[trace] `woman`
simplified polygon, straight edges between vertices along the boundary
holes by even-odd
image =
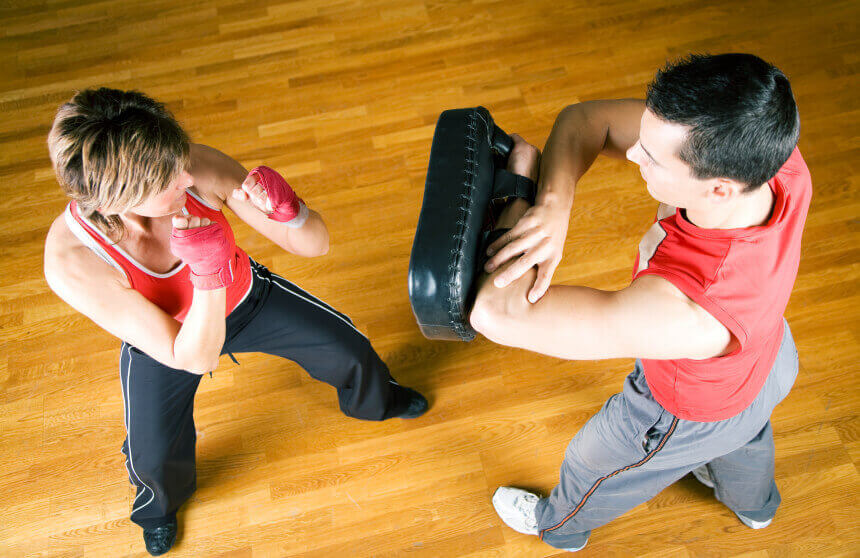
[[[249,258],[235,243],[233,233],[221,211],[225,205],[258,232],[293,254],[309,257],[324,255],[328,249],[328,230],[320,215],[306,206],[279,174],[264,166],[248,172],[231,157],[207,146],[190,144],[187,135],[163,105],[140,93],[103,88],[80,92],[60,107],[48,138],[50,156],[58,181],[71,199],[64,213],[53,222],[45,244],[45,275],[53,292],[122,341],[120,371],[127,437],[122,447],[130,480],[138,488],[130,519],[142,527],[147,550],[154,556],[168,551],[176,539],[176,510],[195,490],[195,432],[192,402],[201,376],[215,368],[222,353],[263,352],[297,361],[313,377],[336,387],[341,410],[348,416],[369,420],[418,417],[427,410],[427,400],[417,392],[398,385],[367,339],[345,315]]]

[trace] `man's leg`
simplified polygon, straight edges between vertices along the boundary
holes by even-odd
[[[775,482],[774,468],[775,452],[771,424],[769,420],[754,438],[738,449],[711,461],[706,465],[694,471],[696,478],[715,489],[716,497],[739,516],[746,525],[752,528],[763,528],[769,524],[781,502],[781,498]],[[789,392],[795,381],[799,367],[797,351],[789,326],[785,321],[783,341],[767,382],[775,386],[774,394],[775,404],[781,401]]]
[[[774,407],[788,394],[797,372],[797,354],[788,326],[777,359],[756,399],[743,411],[730,419],[714,422],[699,422],[679,420],[666,411],[653,399],[638,362],[635,370],[626,380],[623,391],[609,399],[602,409],[587,422],[568,447],[562,467],[559,484],[548,498],[540,499],[533,504],[534,530],[546,542],[558,548],[579,548],[585,543],[591,529],[602,525],[648,499],[688,472],[707,463],[716,463],[715,476],[723,485],[719,497],[738,513],[754,521],[771,518],[780,501],[773,482],[772,443],[768,421]],[[753,461],[745,471],[738,469],[736,463],[748,458]],[[756,485],[749,495],[739,494],[749,487],[748,482]],[[755,456],[744,449],[754,450]]]
[[[538,501],[535,512],[538,533],[542,540],[557,548],[580,548],[586,543],[591,529],[605,524],[634,507],[646,501],[686,474],[703,461],[689,445],[697,438],[684,431],[692,424],[678,419],[666,411],[652,398],[639,362],[627,378],[622,392],[611,397],[596,415],[591,418],[569,444],[560,473],[560,481],[549,496]]]
[[[706,484],[712,484],[717,498],[738,515],[749,526],[755,528],[766,527],[774,516],[781,502],[781,498],[775,482],[774,473],[774,445],[770,420],[752,440],[742,447],[728,454],[713,460],[706,465],[707,475],[704,479],[697,475]]]

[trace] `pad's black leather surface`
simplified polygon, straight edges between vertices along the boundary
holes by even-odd
[[[444,111],[439,117],[432,144],[423,202],[414,240],[409,269],[409,293],[413,311],[422,333],[428,338],[470,341],[476,334],[468,322],[468,314],[473,301],[473,285],[479,271],[482,229],[493,193],[497,168],[503,169],[512,145],[512,139],[495,125],[488,111],[482,107]],[[523,188],[517,188],[517,180],[506,176],[504,192],[522,192]]]

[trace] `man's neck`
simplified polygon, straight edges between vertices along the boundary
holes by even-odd
[[[688,221],[701,228],[710,229],[732,229],[758,226],[766,224],[772,214],[776,197],[768,184],[763,184],[752,193],[740,196],[730,206],[710,211],[685,210],[685,215]]]

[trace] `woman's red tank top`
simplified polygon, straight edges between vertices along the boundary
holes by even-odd
[[[67,224],[75,235],[87,246],[108,263],[124,273],[133,289],[179,321],[183,321],[191,305],[193,293],[189,267],[183,262],[167,273],[156,273],[144,267],[120,247],[115,244],[90,221],[79,212],[76,204],[73,200],[66,208],[65,216]],[[249,293],[251,285],[251,274],[249,258],[236,244],[232,229],[221,211],[209,205],[193,192],[187,191],[187,199],[183,211],[188,214],[207,218],[214,222],[220,223],[234,252],[234,282],[226,289],[226,315],[230,313]]]

